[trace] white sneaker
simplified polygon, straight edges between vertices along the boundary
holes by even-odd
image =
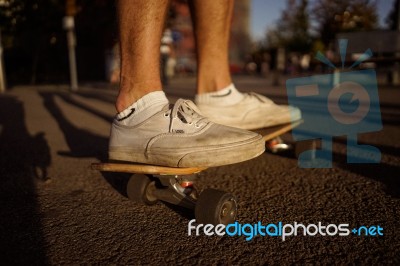
[[[273,126],[293,122],[301,119],[301,111],[295,107],[284,105],[278,105],[268,98],[262,95],[255,93],[242,93],[243,97],[240,101],[232,105],[227,106],[215,104],[197,102],[196,103],[202,114],[211,120],[211,121],[233,127],[250,130]]]
[[[193,102],[180,99],[172,107],[168,104],[159,112],[139,124],[132,126],[123,125],[118,119],[114,119],[112,126],[109,147],[109,159],[174,167],[210,167],[231,164],[251,159],[263,153],[265,148],[265,143],[260,135],[249,131],[213,123],[203,116]]]

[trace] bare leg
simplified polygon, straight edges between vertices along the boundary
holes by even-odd
[[[197,89],[198,94],[220,90],[231,84],[232,82],[229,70],[228,53],[230,32],[230,28],[233,10],[233,0],[190,0],[191,13],[194,27],[197,49],[198,72]]]
[[[195,100],[198,107],[204,116],[214,122],[234,127],[246,129],[257,129],[282,124],[301,119],[301,113],[299,109],[293,107],[276,105],[269,99],[262,95],[251,93],[240,93],[232,83],[229,69],[228,54],[231,21],[233,13],[234,0],[190,0],[191,9],[197,47],[198,70],[197,93]]]
[[[150,92],[162,90],[160,75],[160,42],[169,0],[119,0],[117,6],[117,10],[119,21],[119,29],[121,56],[121,81],[119,94],[116,103],[116,108],[119,113],[139,99]]]
[[[120,26],[121,60],[121,82],[120,91],[116,103],[116,107],[119,112],[115,117],[111,126],[109,146],[109,160],[160,165],[172,167],[209,167],[230,164],[251,159],[263,153],[266,144],[258,134],[213,123],[205,118],[191,101],[180,99],[172,106],[168,104],[168,100],[161,89],[160,72],[160,45],[164,19],[166,15],[167,0],[119,0],[118,5],[118,11]],[[227,56],[221,53],[227,53],[227,43],[216,38],[228,29],[227,24],[224,29],[214,30],[214,25],[205,23],[204,19],[199,21],[200,25],[206,24],[210,29],[211,35],[203,34],[198,36],[207,46],[199,46],[202,70],[212,66],[215,71],[221,71],[210,59],[218,61],[222,58],[227,64]],[[218,7],[212,6],[210,1],[197,3],[203,17],[208,14],[208,8],[215,9],[215,16],[219,16],[217,9],[225,7],[226,1]],[[223,86],[229,82],[216,80],[216,87]],[[226,17],[219,23],[223,25],[229,19],[226,13]],[[216,157],[210,161],[210,152]],[[209,46],[207,42],[218,40]]]

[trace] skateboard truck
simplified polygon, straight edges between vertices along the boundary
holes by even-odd
[[[276,153],[286,151],[294,147],[291,145],[284,143],[284,142],[280,136],[286,133],[300,125],[303,121],[304,120],[299,120],[294,122],[275,126],[257,129],[253,130],[255,132],[263,136],[263,138],[266,142],[266,150],[272,153]]]
[[[292,147],[284,142],[281,137],[278,136],[266,142],[266,147],[270,152],[275,153],[276,153],[288,150]]]
[[[152,191],[154,196],[159,200],[190,209],[195,209],[196,203],[197,198],[192,196],[197,192],[193,185],[195,177],[194,175],[185,176],[185,180],[181,180],[181,177],[177,176],[169,175],[155,175],[163,186],[162,188],[157,188]],[[194,180],[187,180],[192,179]]]

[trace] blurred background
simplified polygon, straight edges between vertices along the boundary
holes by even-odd
[[[279,85],[284,77],[329,72],[329,68],[315,59],[316,52],[320,51],[336,65],[340,66],[340,57],[337,51],[337,39],[344,38],[349,40],[345,65],[349,66],[361,54],[370,47],[374,56],[359,66],[361,68],[376,68],[380,85],[400,85],[400,19],[399,0],[344,0],[340,1],[320,0],[289,0],[285,1],[263,0],[237,0],[235,4],[230,43],[231,72],[236,75],[257,75],[263,77],[272,85]],[[10,87],[22,84],[70,84],[71,74],[71,70],[80,82],[103,82],[107,84],[119,84],[119,53],[115,12],[115,0],[0,0],[0,18],[2,70],[1,80],[2,86]],[[189,10],[185,0],[172,0],[165,27],[164,35],[160,43],[163,80],[166,84],[169,79],[192,75],[196,72],[195,46]]]
[[[332,68],[316,59],[317,55],[326,58],[340,70],[343,64],[337,48],[338,39],[349,39],[343,68],[348,69],[368,48],[373,55],[355,68],[375,68],[379,84],[379,110],[373,78],[362,80],[361,85],[368,84],[372,110],[365,120],[372,126],[366,130],[363,122],[332,137],[333,169],[300,169],[293,150],[272,154],[267,152],[252,160],[238,164],[207,169],[199,175],[198,188],[210,187],[234,193],[239,200],[239,221],[268,223],[282,221],[337,223],[345,222],[352,226],[379,225],[384,228],[384,237],[296,237],[284,242],[276,238],[258,237],[251,242],[238,238],[187,237],[187,224],[192,214],[165,204],[158,204],[151,207],[130,202],[126,198],[129,179],[126,175],[101,174],[88,166],[94,162],[107,162],[110,126],[115,116],[115,103],[119,80],[119,55],[115,0],[0,0],[0,262],[4,265],[80,265],[84,264],[151,265],[216,265],[315,264],[400,265],[400,177],[400,58],[400,0],[236,0],[233,14],[230,47],[230,67],[236,85],[241,92],[255,92],[266,96],[278,104],[292,103],[284,81],[289,78],[332,72]],[[180,98],[193,99],[196,91],[195,75],[196,71],[195,46],[187,1],[172,0],[160,45],[162,78],[168,98],[172,103]],[[375,146],[382,152],[380,164],[353,164],[347,162],[348,141],[355,142],[356,135],[358,144]],[[333,124],[328,118],[321,122],[313,117],[328,112],[326,102],[311,97],[301,105],[305,124],[331,129]],[[341,100],[350,102],[342,111],[351,113],[361,101],[346,96]],[[295,144],[295,135],[288,133],[281,137],[288,144]],[[301,150],[312,147],[305,141],[298,146]],[[339,75],[332,75],[332,85],[339,80]],[[321,135],[308,134],[311,140]],[[312,144],[320,148],[322,141]],[[383,130],[377,128],[382,120]]]

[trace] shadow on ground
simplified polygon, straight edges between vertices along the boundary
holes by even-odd
[[[50,149],[47,143],[44,133],[39,133],[33,136],[28,133],[25,123],[25,117],[23,104],[13,97],[7,96],[0,96],[0,206],[0,230],[1,234],[0,243],[0,260],[5,265],[13,265],[17,264],[26,265],[44,265],[48,264],[46,257],[46,244],[43,234],[40,211],[39,210],[35,182],[47,180],[47,168],[51,163]]]
[[[95,111],[91,108],[81,103],[74,101],[68,94],[64,93],[40,92],[40,96],[43,98],[44,106],[54,118],[57,122],[59,127],[62,131],[69,149],[68,151],[58,151],[58,155],[79,158],[95,158],[99,161],[103,162],[107,161],[108,139],[89,131],[75,126],[66,118],[55,100],[55,96],[59,97],[68,103],[85,111],[101,117],[106,120],[111,120],[111,117],[106,117]],[[120,175],[106,172],[102,175],[108,183],[122,195],[126,197],[126,189],[127,179],[126,175]]]

